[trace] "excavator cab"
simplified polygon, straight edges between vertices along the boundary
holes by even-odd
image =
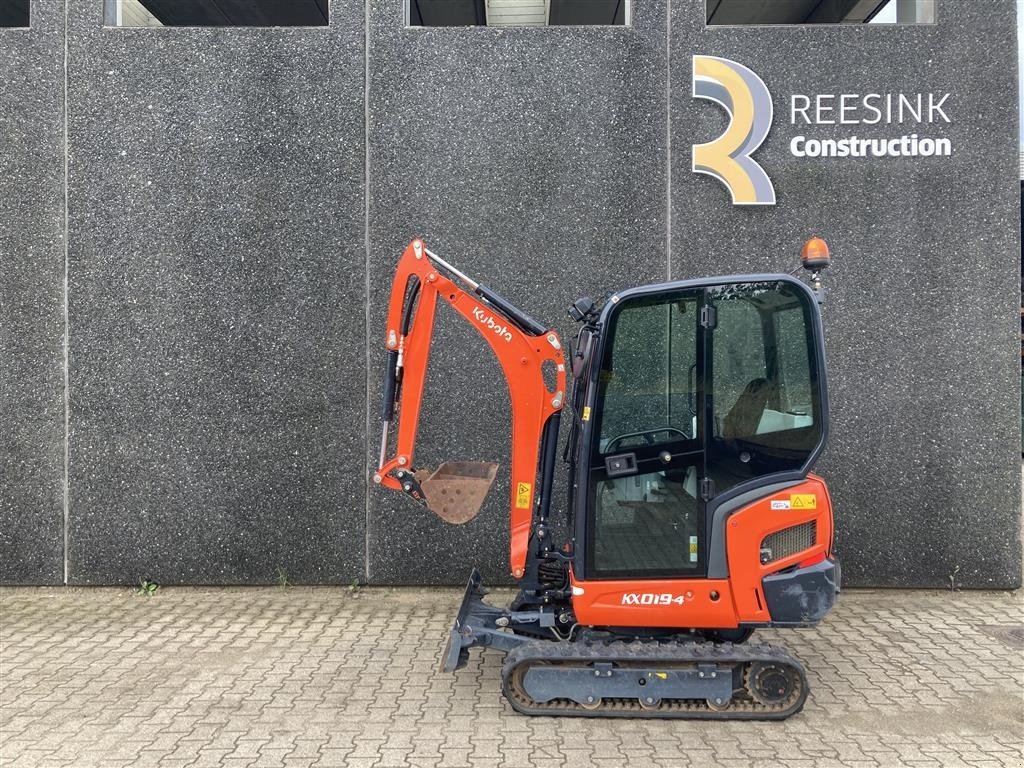
[[[576,400],[582,416],[574,469],[577,480],[574,576],[579,580],[720,577],[727,574],[723,532],[716,536],[714,511],[729,500],[778,483],[801,480],[825,443],[827,406],[820,322],[814,294],[794,278],[776,278],[643,288],[616,295],[600,316],[600,339],[585,375],[577,380]]]
[[[473,646],[506,651],[502,692],[516,710],[526,714],[761,719],[783,719],[802,709],[809,688],[801,662],[777,647],[743,643],[755,628],[814,626],[831,610],[839,589],[839,566],[834,557],[832,504],[824,481],[810,472],[827,439],[828,409],[821,316],[821,272],[830,262],[825,241],[811,239],[804,248],[802,261],[811,274],[810,286],[788,274],[762,274],[683,281],[634,288],[611,295],[602,307],[582,298],[568,312],[582,327],[568,361],[559,335],[414,240],[396,269],[384,338],[387,353],[380,458],[373,482],[411,497],[453,524],[469,524],[496,476],[496,464],[460,459],[431,472],[415,465],[416,435],[437,302],[445,301],[480,333],[495,354],[508,386],[512,420],[509,510],[510,571],[520,588],[507,608],[487,604],[478,570],[473,570],[441,660],[446,671],[463,667]],[[551,521],[562,409],[567,398],[569,370],[574,381],[567,452],[569,487],[564,526]]]

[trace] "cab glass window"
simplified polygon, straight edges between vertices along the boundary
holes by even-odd
[[[708,299],[716,311],[716,323],[711,335],[711,410],[713,425],[709,441],[709,472],[718,492],[753,477],[801,468],[822,440],[821,391],[817,367],[817,343],[813,323],[814,301],[803,291],[788,282],[735,284],[709,289]]]
[[[697,493],[703,472],[703,453],[698,436],[698,413],[701,393],[698,360],[703,348],[699,330],[702,291],[629,300],[617,311],[608,330],[608,342],[601,365],[597,414],[598,439],[593,457],[589,492],[593,523],[588,527],[588,577],[675,577],[699,575],[705,567],[703,506]],[[617,462],[628,466],[625,472],[617,470]]]
[[[601,449],[606,453],[638,445],[696,438],[697,412],[697,335],[700,305],[698,295],[692,294],[688,297],[666,302],[664,298],[646,299],[626,305],[617,314],[609,351],[601,368],[599,386],[603,399],[600,423]]]

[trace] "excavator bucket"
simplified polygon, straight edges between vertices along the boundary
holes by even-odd
[[[463,524],[474,518],[478,513],[495,478],[498,464],[490,462],[457,461],[444,463],[424,480],[421,480],[421,486],[429,509],[448,523]]]

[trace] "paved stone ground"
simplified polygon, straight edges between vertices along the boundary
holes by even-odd
[[[225,589],[164,588],[149,600],[124,589],[0,589],[0,765],[17,767],[220,766],[544,766],[737,766],[1024,766],[1024,652],[1021,645],[1023,593],[848,591],[820,629],[761,633],[761,638],[782,641],[808,666],[812,692],[804,712],[783,723],[707,723],[674,721],[529,718],[514,714],[499,694],[500,654],[474,651],[469,667],[452,676],[436,672],[436,662],[460,591],[448,589],[251,588]]]

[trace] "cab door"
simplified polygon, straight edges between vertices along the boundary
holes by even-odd
[[[595,391],[587,489],[586,561],[583,568],[589,578],[651,578],[697,576],[705,572],[705,502],[700,493],[705,475],[703,384],[705,373],[704,337],[701,323],[705,297],[703,290],[681,290],[623,300],[608,319],[601,354],[592,374]]]

